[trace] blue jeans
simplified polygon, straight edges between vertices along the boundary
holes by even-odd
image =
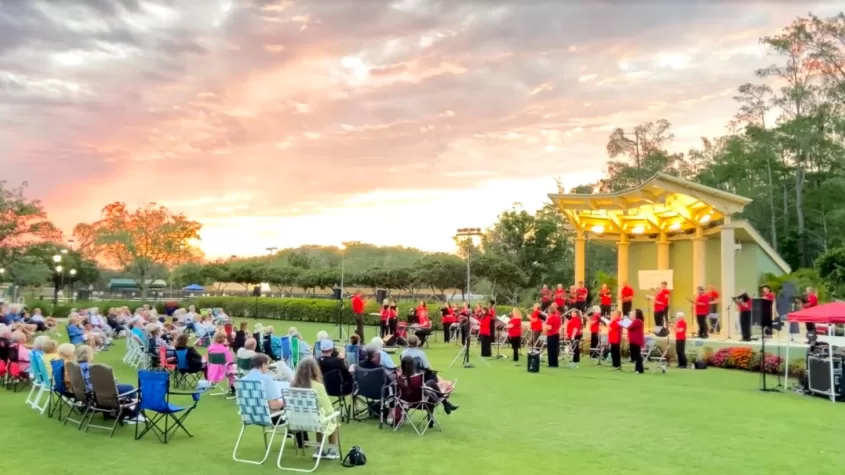
[[[127,384],[122,384],[118,383],[117,386],[118,395],[121,395],[132,392],[135,388],[131,385]],[[127,409],[124,413],[126,419],[134,419],[136,416],[138,411],[136,406],[131,409]]]

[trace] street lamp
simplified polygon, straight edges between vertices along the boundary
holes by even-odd
[[[269,254],[269,255],[273,256],[278,248],[276,247],[268,247],[264,250],[267,250]]]
[[[340,288],[340,298],[342,299],[344,295],[344,278],[345,256],[345,252],[346,246],[342,243],[338,246],[341,252],[341,265]]]
[[[70,269],[69,273],[70,277],[70,295],[71,301],[75,301],[74,290],[75,277],[77,273],[76,269]]]
[[[467,244],[466,250],[467,254],[466,258],[467,263],[466,298],[469,312],[472,313],[471,296],[471,253],[476,241],[482,234],[481,228],[461,228],[457,230],[455,238],[458,245]],[[471,316],[467,315],[466,327],[464,331],[465,339],[463,348],[449,366],[451,367],[462,355],[464,368],[472,368],[469,351],[470,347],[470,331],[471,327],[469,319]]]
[[[58,254],[57,254],[52,257],[54,263],[58,264],[60,263],[62,259],[62,255]]]
[[[55,265],[54,284],[53,309],[53,316],[55,316],[57,304],[58,304],[58,297],[61,275],[63,269],[61,265]],[[57,255],[53,257],[53,261],[57,263],[61,262],[61,255]]]

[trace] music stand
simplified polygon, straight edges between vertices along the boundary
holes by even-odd
[[[344,302],[341,293],[336,291],[336,295],[338,296],[336,300],[336,321],[338,336],[338,338],[333,341],[340,342],[345,342],[348,338],[348,333],[343,327],[343,318],[342,318],[344,307]]]
[[[767,374],[765,370],[765,363],[767,354],[766,345],[767,336],[771,336],[773,321],[773,301],[762,297],[760,304],[761,322],[761,329],[762,333],[761,342],[760,371],[760,390],[764,392],[780,392],[781,388],[780,376],[778,371],[778,384],[773,388],[767,386]]]

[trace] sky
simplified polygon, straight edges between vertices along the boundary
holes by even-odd
[[[76,223],[96,220],[104,204],[119,200],[133,206],[156,202],[204,223],[201,246],[209,257],[260,255],[267,248],[360,241],[383,245],[402,245],[430,251],[453,251],[456,228],[489,226],[516,201],[531,211],[543,205],[559,177],[567,188],[597,180],[605,170],[607,137],[611,131],[666,117],[674,126],[674,149],[685,151],[705,137],[721,136],[737,108],[732,98],[738,85],[756,80],[754,70],[776,61],[757,42],[810,11],[823,16],[838,13],[837,4],[808,2],[589,1],[264,0],[7,0],[0,2],[0,178],[12,185],[28,182],[27,194],[42,201],[51,219],[69,234]]]

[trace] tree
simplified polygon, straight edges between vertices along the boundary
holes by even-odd
[[[619,161],[615,160],[608,161],[608,173],[614,179],[603,184],[608,190],[613,191],[635,187],[657,171],[661,171],[665,166],[660,165],[665,161],[671,161],[669,156],[665,152],[665,146],[674,139],[674,134],[670,133],[671,125],[665,118],[654,122],[650,122],[636,126],[630,134],[619,127],[610,134],[606,148],[611,159],[622,157],[628,159]],[[649,162],[649,157],[664,157],[655,163],[653,158]]]
[[[284,266],[274,266],[269,269],[267,280],[268,283],[276,287],[281,295],[292,294],[293,288],[297,285],[298,279],[302,272],[302,270],[294,267]]]
[[[243,286],[247,292],[250,292],[252,287],[268,281],[271,274],[268,267],[262,263],[254,261],[243,261],[229,266],[229,276],[230,280]]]
[[[169,280],[170,284],[175,286],[181,289],[187,286],[194,284],[202,286],[208,286],[214,282],[205,271],[206,266],[196,263],[187,263],[177,267],[170,273]]]
[[[465,286],[466,280],[466,270],[464,262],[456,256],[448,253],[436,253],[425,257],[420,261],[419,274],[420,280],[430,287],[432,291],[445,298],[448,289],[461,289]],[[457,290],[454,290],[451,295],[453,298]]]
[[[130,211],[124,203],[116,202],[103,207],[101,219],[92,223],[81,223],[74,228],[74,236],[80,244],[80,250],[89,257],[99,259],[113,265],[118,265],[135,277],[141,290],[141,299],[147,299],[148,279],[152,280],[157,268],[169,269],[177,265],[196,259],[200,252],[190,243],[199,239],[200,223],[189,219],[182,214],[174,214],[166,208],[152,203],[144,207]]]
[[[219,262],[203,265],[200,275],[203,281],[212,285],[216,293],[221,293],[225,284],[232,281],[230,274],[230,268],[227,263]]]
[[[357,279],[359,284],[371,288],[374,295],[377,294],[379,289],[385,289],[389,295],[393,283],[389,271],[381,267],[373,267],[358,275]]]
[[[40,201],[31,199],[26,197],[24,191],[27,186],[26,182],[18,188],[10,188],[5,181],[0,181],[0,266],[13,267],[16,260],[21,258],[24,248],[30,244],[46,242],[57,242],[61,240],[61,232],[49,221]],[[25,261],[18,268],[27,269],[32,267]],[[31,276],[36,274],[26,273]]]
[[[28,256],[24,255],[14,260],[6,270],[9,281],[18,286],[23,287],[27,287],[31,286],[38,287],[52,281],[53,269],[36,256]]]
[[[493,299],[497,299],[501,295],[505,295],[512,304],[516,304],[519,293],[525,286],[528,281],[528,275],[512,262],[503,256],[491,253],[485,253],[473,262],[473,273],[487,280],[490,284],[490,294]]]
[[[412,299],[416,299],[418,293],[423,284],[420,272],[416,267],[402,267],[387,271],[390,283],[389,287],[401,290],[407,291]]]
[[[819,276],[825,283],[833,295],[841,298],[845,289],[845,247],[839,247],[841,248],[831,249],[819,256],[815,261],[814,267]]]

